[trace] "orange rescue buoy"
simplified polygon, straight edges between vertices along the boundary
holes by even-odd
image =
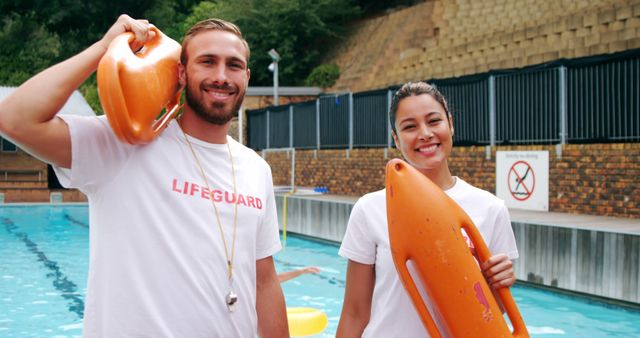
[[[112,129],[119,139],[130,144],[150,143],[164,129],[179,110],[180,92],[178,77],[178,69],[181,47],[178,43],[162,33],[156,27],[152,26],[155,35],[139,52],[135,53],[131,50],[129,44],[134,41],[134,34],[129,32],[121,34],[111,42],[107,51],[99,63],[97,74],[97,78],[100,101]]]
[[[400,278],[424,324],[431,337],[529,337],[526,327],[508,288],[498,288],[498,294],[514,328],[511,332],[491,291],[470,251],[461,233],[462,228],[468,234],[481,261],[487,260],[491,255],[480,233],[465,212],[435,184],[417,170],[402,160],[393,159],[386,166],[386,193],[388,225],[392,256]],[[429,304],[425,304],[418,289],[418,282],[422,286]],[[413,279],[407,266],[408,261],[412,262],[412,268],[417,276]]]

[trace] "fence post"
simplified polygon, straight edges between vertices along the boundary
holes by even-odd
[[[270,112],[267,108],[266,113],[266,149],[269,149],[270,141]]]
[[[565,65],[558,67],[559,75],[559,94],[560,130],[559,134],[561,147],[565,145],[567,141],[567,91],[567,75],[566,77],[567,69]]]
[[[388,89],[387,92],[387,119],[386,117],[387,125],[387,143],[385,148],[384,149],[384,159],[388,159],[388,150],[391,146],[391,139],[392,139],[391,135],[392,127],[390,123],[390,110],[392,98],[392,90]]]
[[[567,66],[561,66],[558,69],[558,81],[560,82],[558,87],[560,91],[559,95],[560,101],[560,144],[556,145],[556,155],[558,158],[562,158],[562,149],[567,142]]]
[[[353,108],[353,93],[349,91],[349,101],[348,99],[349,108],[348,112],[349,116],[349,126],[348,130],[349,136],[349,147],[347,153],[347,158],[349,158],[349,153],[353,148],[353,131],[354,127],[353,116],[354,109]]]
[[[293,148],[295,146],[293,145],[294,139],[294,128],[293,113],[294,113],[292,104],[290,104],[289,107],[289,147]]]
[[[392,133],[392,128],[390,120],[390,113],[392,98],[392,90],[388,89],[387,92],[387,148],[392,146],[391,145],[392,138],[391,131]]]
[[[320,148],[320,98],[319,98],[317,99],[316,100],[316,132],[317,150],[321,149]]]
[[[490,140],[490,145],[488,149],[486,149],[486,158],[488,161],[491,157],[491,150],[495,147],[496,143],[496,100],[495,79],[495,75],[489,75],[488,81],[489,89],[488,87],[489,102]]]

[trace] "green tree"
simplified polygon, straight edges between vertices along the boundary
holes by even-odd
[[[194,7],[190,16],[185,20],[183,30],[200,20],[211,17],[219,17],[235,23],[241,28],[251,48],[251,85],[272,85],[272,74],[266,69],[272,61],[266,52],[273,48],[276,49],[282,58],[279,63],[279,76],[281,85],[302,85],[313,68],[318,65],[322,54],[329,46],[342,37],[345,23],[358,15],[359,9],[351,1],[339,0],[235,0],[221,0],[216,2],[204,1]]]
[[[147,18],[169,36],[179,40],[182,34],[181,29],[183,21],[197,1],[193,0],[140,0],[136,1],[122,0],[84,0],[14,1],[0,0],[0,81],[0,85],[19,85],[38,72],[79,52],[102,37],[105,32],[121,13],[126,13],[135,18]],[[95,75],[79,88],[94,110],[101,114],[101,109],[97,93]]]
[[[34,13],[28,13],[24,15],[13,14],[3,18],[0,30],[0,73],[0,85],[18,85],[24,82],[34,73],[42,70],[46,68],[51,64],[51,60],[55,59],[59,56],[61,48],[61,43],[59,37],[55,34],[48,31],[42,24],[38,22]]]
[[[279,64],[280,81],[281,85],[302,85],[314,67],[318,66],[323,52],[343,35],[345,22],[359,16],[359,8],[354,0],[217,0],[211,1],[187,0],[47,0],[28,0],[22,1],[0,0],[0,85],[19,85],[38,72],[79,52],[99,39],[121,13],[125,13],[135,18],[147,18],[166,34],[179,41],[186,30],[197,21],[211,17],[219,17],[236,23],[243,31],[251,47],[252,56],[250,64],[252,70],[251,85],[271,85],[272,75],[266,68],[272,62],[266,52],[272,48],[276,49],[282,57]],[[101,112],[94,74],[80,89],[94,110]]]

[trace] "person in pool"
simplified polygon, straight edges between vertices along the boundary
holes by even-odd
[[[296,278],[302,275],[307,274],[317,274],[321,271],[318,267],[312,266],[308,266],[302,268],[283,272],[278,274],[277,276],[280,283],[283,283]]]
[[[503,287],[509,287],[516,282],[511,260],[517,258],[518,254],[507,208],[502,201],[490,193],[472,186],[458,177],[452,175],[448,163],[452,147],[454,130],[452,116],[444,97],[435,87],[423,82],[410,82],[403,85],[393,97],[389,115],[394,142],[406,161],[441,188],[465,210],[481,233],[490,250],[494,255],[479,265],[492,290]],[[398,276],[391,256],[387,223],[385,189],[364,195],[357,201],[351,213],[345,236],[339,251],[340,256],[348,258],[347,277],[343,308],[336,337],[429,337]]]

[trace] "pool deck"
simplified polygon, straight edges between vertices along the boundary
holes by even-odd
[[[536,211],[516,209],[509,209],[511,220],[516,223],[527,223],[566,228],[571,228],[629,234],[636,235],[640,235],[640,219],[625,218],[565,213]],[[358,199],[358,197],[340,195],[322,194],[317,194],[301,195],[295,194],[296,198],[306,198],[315,200],[339,203],[354,204]]]
[[[513,222],[529,223],[568,228],[573,228],[598,231],[640,235],[640,219],[623,218],[603,216],[550,212],[532,211],[528,210],[510,209],[509,211]]]

